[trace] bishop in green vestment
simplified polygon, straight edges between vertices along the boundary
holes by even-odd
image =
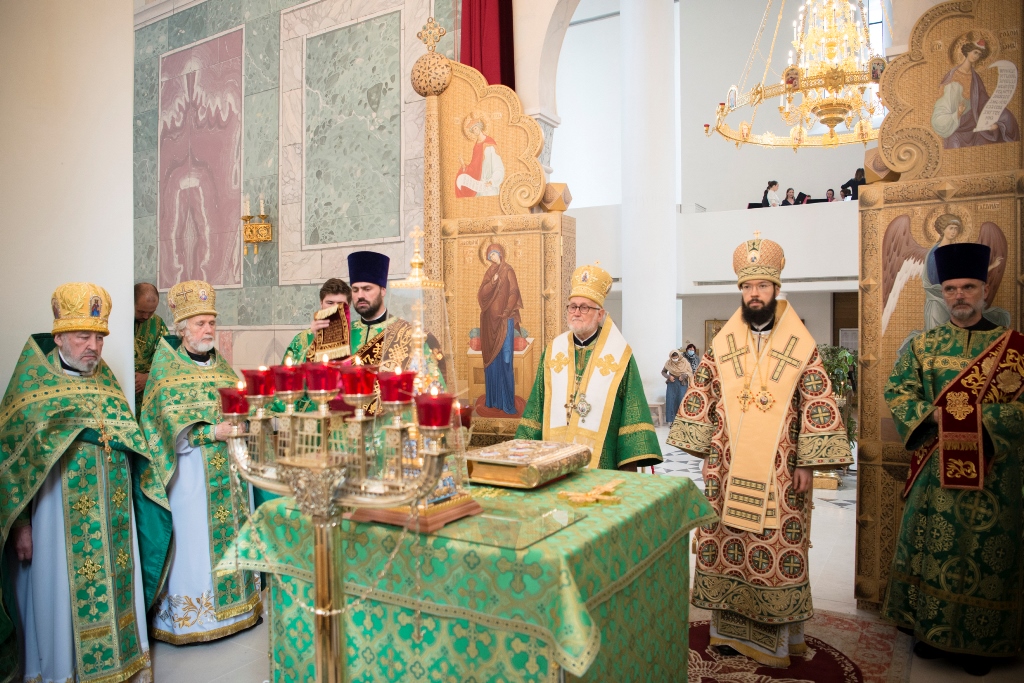
[[[226,440],[232,428],[221,420],[218,388],[234,386],[239,380],[228,363],[213,347],[216,325],[215,292],[207,282],[187,281],[170,288],[167,302],[174,315],[176,335],[163,338],[155,353],[139,422],[147,438],[157,474],[167,489],[173,521],[175,543],[164,586],[153,615],[153,637],[174,644],[205,642],[227,636],[256,624],[261,611],[258,583],[253,572],[239,571],[213,576],[212,569],[221,559],[240,526],[247,520],[250,505],[248,488],[231,469]]]
[[[151,472],[148,447],[115,376],[101,358],[112,300],[103,288],[89,283],[69,283],[57,288],[51,301],[55,320],[51,334],[34,334],[24,346],[0,407],[0,513],[7,563],[2,567],[3,591],[0,601],[0,681],[32,680],[118,683],[150,671],[150,658],[145,615],[157,592],[170,541],[170,510],[163,484]]]
[[[990,248],[977,244],[952,244],[937,249],[935,255],[950,321],[915,337],[895,365],[884,395],[907,450],[914,451],[904,511],[883,608],[883,616],[916,635],[915,653],[926,658],[956,655],[968,673],[983,675],[991,668],[991,658],[1017,655],[1024,649],[1024,506],[1022,502],[1022,468],[1024,464],[1024,409],[1020,361],[1024,338],[983,318]],[[957,422],[971,426],[954,432]]]
[[[574,273],[567,312],[569,331],[557,336],[542,352],[535,381],[515,438],[571,442],[588,445],[592,451],[591,468],[634,470],[662,462],[662,454],[636,364],[628,345],[602,306],[612,283],[611,275],[594,264],[578,268]]]
[[[135,407],[137,416],[141,405],[145,386],[147,381],[153,356],[159,341],[168,331],[164,321],[155,312],[159,302],[159,295],[156,287],[148,283],[136,283],[134,290],[134,322]]]

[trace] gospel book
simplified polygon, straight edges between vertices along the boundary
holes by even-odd
[[[578,444],[517,439],[470,451],[466,455],[468,477],[474,483],[517,488],[536,488],[559,477],[584,469],[590,461],[592,451],[587,447]]]

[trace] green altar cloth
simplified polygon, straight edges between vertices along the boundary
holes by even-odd
[[[704,496],[689,479],[590,469],[537,490],[523,491],[476,486],[471,492],[487,508],[488,500],[540,510],[571,507],[557,497],[558,491],[585,491],[616,478],[625,480],[616,490],[622,503],[577,507],[585,518],[520,551],[432,535],[408,535],[383,581],[376,578],[402,534],[399,527],[344,521],[339,525],[339,558],[350,606],[365,593],[368,599],[350,608],[346,616],[348,681],[557,681],[559,667],[587,681],[686,681],[688,641],[689,530],[718,519]],[[262,506],[241,529],[234,550],[230,548],[218,568],[258,570],[274,574],[270,583],[271,679],[276,683],[314,681],[312,606],[312,524],[287,497]],[[416,608],[422,611],[421,638],[416,639]],[[444,528],[446,536],[457,535],[457,521]]]

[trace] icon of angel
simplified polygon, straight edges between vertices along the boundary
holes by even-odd
[[[950,317],[943,298],[935,261],[934,252],[938,247],[963,241],[964,225],[960,216],[945,212],[934,221],[935,242],[929,246],[920,245],[912,232],[910,215],[902,215],[894,219],[887,228],[883,240],[883,304],[882,329],[883,335],[895,311],[901,294],[909,282],[919,279],[926,295],[923,313],[925,331],[946,323]],[[1011,321],[1009,311],[991,306],[997,294],[1006,266],[1007,242],[1003,231],[994,222],[984,222],[981,226],[977,242],[989,246],[991,252],[985,317],[995,324],[1008,327]]]

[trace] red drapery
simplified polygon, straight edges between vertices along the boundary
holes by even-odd
[[[513,31],[513,17],[512,0],[462,0],[461,43],[460,61],[480,71],[490,84],[502,84],[514,89],[515,85]]]

